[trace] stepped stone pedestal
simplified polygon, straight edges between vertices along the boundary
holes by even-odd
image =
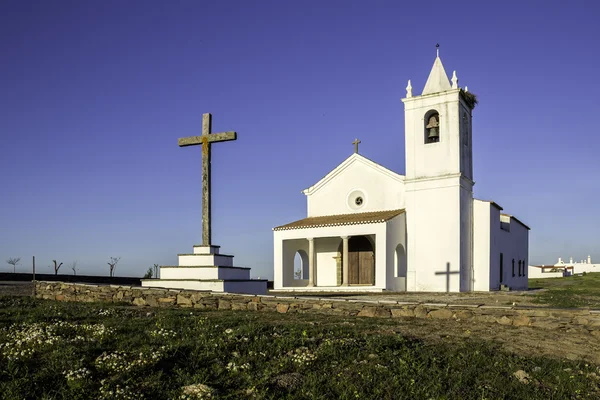
[[[154,287],[180,289],[207,290],[205,291],[253,294],[267,294],[267,279],[250,279],[250,268],[239,267],[233,266],[233,256],[229,255],[219,254],[219,246],[209,245],[195,245],[192,254],[178,254],[179,266],[160,266],[160,279],[142,279],[142,287]]]

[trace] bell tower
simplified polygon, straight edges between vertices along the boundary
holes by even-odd
[[[437,55],[421,95],[413,96],[411,81],[408,82],[406,98],[402,99],[405,107],[405,127],[406,175],[405,182],[406,200],[408,269],[407,274],[407,290],[449,292],[472,291],[472,236],[473,226],[472,207],[473,202],[472,143],[471,116],[477,99],[467,89],[459,87],[455,71],[450,81],[440,60],[438,44]]]

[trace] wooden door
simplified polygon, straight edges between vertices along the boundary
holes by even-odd
[[[375,270],[374,255],[372,250],[370,251],[363,251],[359,252],[359,284],[374,285],[375,281]]]
[[[359,252],[353,252],[349,251],[348,256],[349,256],[348,263],[348,284],[359,284]]]
[[[375,281],[375,270],[374,253],[373,248],[369,240],[365,236],[350,237],[349,243],[348,278],[348,283],[353,284],[374,285]]]

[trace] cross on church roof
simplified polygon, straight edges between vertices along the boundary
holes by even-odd
[[[361,142],[360,140],[356,139],[351,143],[354,145],[354,152],[357,153],[358,153],[358,146]]]

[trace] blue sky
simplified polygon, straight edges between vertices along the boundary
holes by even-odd
[[[272,277],[272,227],[305,217],[305,199],[300,190],[313,184],[353,152],[352,139],[361,138],[361,154],[397,172],[404,173],[404,98],[407,80],[411,78],[415,94],[421,92],[435,57],[435,43],[441,43],[441,58],[449,75],[456,69],[460,85],[477,94],[480,101],[473,118],[475,197],[494,200],[530,226],[530,263],[552,263],[559,256],[600,260],[600,186],[598,182],[600,139],[597,124],[599,105],[598,50],[600,5],[594,1],[445,2],[355,1],[140,1],[6,1],[0,2],[0,205],[0,260],[20,256],[27,271],[35,254],[39,270],[50,271],[51,260],[78,261],[81,274],[108,274],[109,256],[121,256],[116,275],[141,276],[151,264],[176,265],[176,255],[201,242],[201,155],[198,147],[178,148],[177,138],[201,133],[202,112],[213,113],[213,131],[236,130],[239,140],[213,145],[213,240],[241,266],[252,267],[252,276]],[[13,270],[1,261],[0,271]]]

